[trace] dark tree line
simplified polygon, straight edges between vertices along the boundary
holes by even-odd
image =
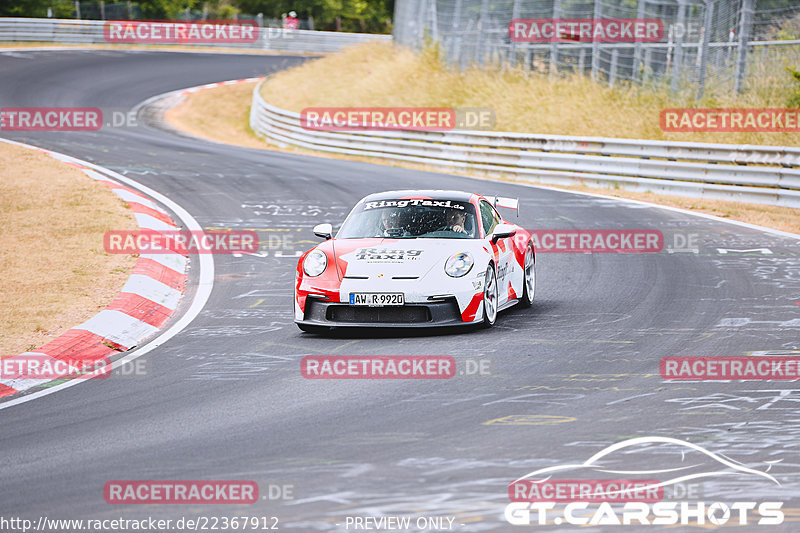
[[[137,18],[158,19],[180,19],[186,11],[195,12],[205,11],[210,18],[229,18],[235,15],[251,16],[261,13],[267,18],[278,18],[291,11],[295,11],[300,19],[313,19],[314,29],[381,33],[390,32],[395,0],[132,0],[132,6]],[[74,0],[0,0],[0,17],[47,17],[49,9],[55,18],[72,18],[76,16]],[[98,2],[85,1],[81,3],[83,11],[97,11]],[[106,0],[106,6],[110,9],[111,5],[118,6],[125,1],[116,3],[112,0]]]

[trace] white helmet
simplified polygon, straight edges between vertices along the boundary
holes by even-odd
[[[297,16],[295,11],[291,11],[289,14],[290,17],[295,18],[297,17],[295,16]]]

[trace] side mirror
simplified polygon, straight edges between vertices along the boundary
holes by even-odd
[[[496,226],[490,236],[492,243],[496,243],[500,239],[510,237],[516,234],[517,230],[515,225],[505,223],[501,223]]]
[[[328,223],[317,224],[313,229],[313,233],[318,237],[328,240],[332,238],[332,225]]]

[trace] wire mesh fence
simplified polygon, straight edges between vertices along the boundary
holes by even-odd
[[[636,83],[667,84],[672,92],[689,88],[701,96],[708,87],[720,91],[743,91],[754,78],[778,74],[787,67],[800,65],[800,3],[795,0],[401,0],[395,6],[394,35],[396,42],[417,48],[429,43],[437,43],[448,61],[463,68],[469,65],[519,66],[529,71],[549,74],[582,73],[612,85],[625,80]],[[625,23],[633,26],[655,24],[658,32],[625,32]]]

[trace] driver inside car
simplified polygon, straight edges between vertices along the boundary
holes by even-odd
[[[465,227],[466,221],[466,213],[458,209],[449,209],[446,214],[446,224],[440,228],[440,231],[450,231],[467,234],[468,232]]]
[[[406,234],[404,228],[402,227],[400,218],[401,214],[400,210],[394,209],[385,209],[381,214],[381,223],[382,227],[381,232],[381,236],[386,237],[400,237]]]

